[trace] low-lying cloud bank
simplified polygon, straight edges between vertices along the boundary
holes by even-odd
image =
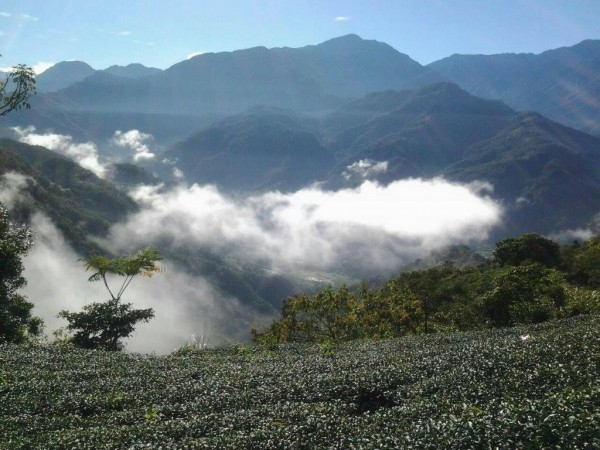
[[[223,341],[217,330],[226,329],[232,317],[247,315],[248,328],[252,323],[251,312],[245,310],[236,299],[225,297],[211,286],[203,277],[187,275],[167,261],[162,261],[164,272],[149,279],[134,279],[123,297],[123,301],[133,303],[136,308],[154,308],[155,318],[148,323],[137,325],[135,334],[125,342],[129,351],[167,353],[186,343],[193,334],[206,333],[212,334],[212,345]],[[102,283],[86,281],[91,274],[85,271],[79,257],[71,248],[51,221],[42,214],[36,213],[32,218],[31,227],[36,236],[36,244],[25,259],[25,277],[29,282],[22,292],[35,304],[34,313],[44,319],[46,332],[49,334],[67,324],[65,320],[56,317],[60,310],[80,311],[84,305],[94,302],[107,300],[109,296]],[[123,281],[120,277],[111,280],[117,287]]]
[[[74,142],[73,137],[69,135],[65,135],[49,132],[39,133],[34,126],[26,127],[12,127],[19,141],[28,144],[41,146],[59,153],[72,159],[82,167],[91,171],[102,179],[106,177],[108,160],[101,158],[98,146],[93,142]],[[109,144],[129,151],[126,155],[120,155],[117,159],[123,161],[132,160],[136,162],[151,160],[156,155],[149,149],[154,137],[150,134],[133,129],[126,131],[116,130]]]
[[[164,192],[158,187],[141,187],[132,192],[132,196],[143,205],[142,211],[124,222],[113,227],[105,244],[115,251],[129,251],[152,242],[169,243],[174,246],[197,246],[251,261],[267,261],[276,269],[288,269],[300,267],[323,270],[353,267],[360,272],[392,269],[402,263],[423,255],[436,248],[453,243],[486,239],[489,229],[501,220],[501,208],[483,192],[481,184],[465,185],[452,184],[442,179],[409,179],[397,181],[385,186],[367,180],[359,188],[327,191],[312,186],[290,194],[273,192],[241,199],[226,196],[212,186],[180,186]]]
[[[13,129],[17,135],[19,141],[25,143],[44,147],[62,154],[74,160],[84,168],[89,170],[96,174],[99,178],[104,178],[106,173],[106,169],[104,165],[100,163],[98,156],[98,151],[97,146],[93,142],[75,143],[71,136],[52,133],[39,134],[34,126],[29,126],[24,128],[20,127],[14,127]]]
[[[126,222],[115,225],[101,242],[105,247],[119,254],[131,254],[152,244],[165,252],[180,248],[212,251],[246,264],[258,263],[286,275],[301,269],[345,271],[357,275],[389,272],[400,265],[448,244],[482,240],[501,219],[501,208],[488,197],[487,185],[458,185],[442,180],[407,179],[384,185],[366,181],[359,188],[327,191],[314,186],[289,194],[274,192],[242,198],[226,196],[213,186],[179,186],[168,190],[158,187],[140,187],[131,194],[142,205],[141,212],[131,215]],[[162,261],[165,272],[150,279],[135,279],[123,298],[138,308],[153,307],[157,316],[150,323],[139,325],[133,338],[128,340],[128,350],[165,353],[185,343],[192,334],[213,334],[212,344],[219,343],[219,329],[231,336],[231,323],[235,322],[244,331],[265,321],[243,305],[244,300],[225,295],[205,277],[186,273],[168,261]],[[90,283],[77,256],[50,220],[41,214],[34,214],[31,226],[37,237],[37,243],[25,260],[25,275],[29,282],[24,292],[35,305],[34,313],[45,319],[48,334],[67,323],[55,316],[63,309],[78,311],[87,303],[106,300],[108,296],[101,283]],[[24,180],[13,177],[9,179],[12,199]]]

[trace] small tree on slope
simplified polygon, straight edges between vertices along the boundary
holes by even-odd
[[[94,256],[84,261],[85,269],[94,271],[88,281],[102,281],[111,297],[107,302],[95,303],[84,306],[82,312],[61,311],[58,316],[64,318],[69,322],[67,329],[73,332],[72,342],[79,347],[91,349],[101,349],[113,351],[123,349],[121,339],[129,337],[133,332],[137,323],[142,322],[147,322],[154,317],[154,311],[150,309],[133,309],[132,304],[121,302],[121,297],[135,276],[140,275],[146,277],[150,277],[161,270],[157,263],[161,258],[157,250],[153,249],[147,249],[140,252],[134,257],[121,257],[112,259],[101,256]],[[125,277],[117,292],[110,288],[107,277],[110,274]]]

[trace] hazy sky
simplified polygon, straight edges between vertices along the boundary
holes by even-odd
[[[83,60],[99,70],[113,64],[123,65],[134,62],[161,68],[166,68],[194,53],[228,51],[262,45],[268,47],[296,47],[319,43],[336,36],[355,33],[366,39],[374,39],[385,42],[423,64],[457,53],[541,52],[548,49],[572,45],[589,38],[600,39],[600,0],[324,0],[320,1],[276,0],[26,0],[13,1],[0,0],[0,68],[22,63],[33,66],[67,60]]]

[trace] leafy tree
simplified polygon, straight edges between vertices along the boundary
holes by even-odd
[[[26,284],[26,279],[22,276],[23,266],[21,257],[25,255],[33,244],[33,238],[29,229],[25,227],[16,227],[10,222],[7,210],[0,202],[0,343],[4,342],[21,343],[29,336],[40,335],[42,327],[42,320],[31,315],[33,304],[29,302],[22,296],[15,292]],[[23,65],[18,65],[7,75],[5,80],[0,82],[0,117],[23,107],[29,108],[28,98],[35,93],[35,81],[33,69]]]
[[[33,304],[15,292],[26,284],[26,279],[22,276],[23,266],[21,258],[26,254],[33,244],[33,238],[29,229],[25,227],[16,227],[10,222],[7,210],[0,204],[0,342],[20,343],[26,340],[28,336],[33,336],[41,334],[42,320],[31,315]]]
[[[517,238],[508,238],[503,240],[496,244],[496,248],[494,252],[494,259],[497,264],[501,266],[509,265],[516,266],[535,262],[543,265],[547,267],[557,267],[560,262],[560,248],[558,244],[550,240],[536,234],[530,233]]]
[[[282,308],[282,319],[274,322],[265,332],[259,332],[255,329],[251,330],[255,342],[262,344],[291,341],[323,342],[328,341],[337,342],[358,337],[351,313],[357,298],[346,285],[342,285],[336,292],[330,285],[314,295],[301,295],[285,299]]]
[[[4,116],[12,111],[24,108],[29,109],[30,105],[27,100],[35,93],[35,74],[31,68],[21,64],[14,67],[6,76],[5,80],[0,82],[0,116]]]
[[[69,322],[67,329],[73,332],[72,342],[77,346],[90,349],[119,350],[123,348],[121,339],[129,337],[135,329],[135,325],[140,322],[147,322],[154,317],[154,312],[151,308],[147,309],[134,309],[131,303],[121,303],[121,297],[135,276],[151,277],[162,270],[157,263],[161,258],[158,251],[154,249],[147,249],[140,252],[134,257],[120,257],[112,259],[102,256],[93,256],[83,262],[86,268],[95,272],[89,277],[89,281],[102,281],[111,297],[107,302],[85,305],[82,312],[61,311],[58,316],[64,318]],[[111,288],[108,282],[108,275],[115,275],[125,277],[117,290]]]
[[[577,244],[563,249],[563,260],[564,268],[567,273],[567,279],[576,284],[596,289],[600,289],[600,235],[590,239],[582,245]]]
[[[555,270],[536,263],[523,266],[508,266],[495,271],[491,288],[481,296],[481,306],[485,317],[495,326],[506,326],[518,323],[536,323],[545,321],[557,315],[560,307],[564,304],[566,297],[564,278]]]

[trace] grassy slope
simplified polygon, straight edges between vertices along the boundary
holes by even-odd
[[[431,335],[376,342],[357,342],[345,345],[328,358],[316,346],[286,346],[273,351],[238,348],[209,351],[194,355],[161,357],[70,350],[48,347],[0,347],[0,447],[5,448],[164,448],[559,448],[598,448],[600,444],[600,316],[582,317],[536,326],[472,333]]]

